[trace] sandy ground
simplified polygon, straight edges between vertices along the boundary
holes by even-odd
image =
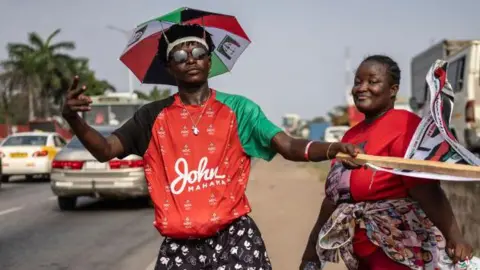
[[[316,219],[324,193],[321,171],[313,169],[310,165],[286,161],[281,157],[276,157],[272,162],[259,161],[253,168],[251,178],[247,192],[253,210],[251,215],[257,223],[264,237],[274,270],[297,270],[310,231]],[[330,264],[325,267],[326,270],[342,270],[347,268],[342,264]]]

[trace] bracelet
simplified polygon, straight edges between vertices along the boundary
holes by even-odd
[[[330,143],[330,144],[327,149],[326,154],[327,160],[330,160],[329,153],[331,146],[335,144],[336,143]]]
[[[309,156],[309,151],[310,147],[314,141],[309,141],[306,146],[305,149],[304,156],[306,161],[310,161]]]

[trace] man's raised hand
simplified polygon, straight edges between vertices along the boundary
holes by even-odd
[[[79,77],[75,76],[72,84],[70,88],[67,93],[62,110],[62,114],[64,117],[73,115],[79,112],[89,111],[91,109],[90,105],[93,101],[87,96],[84,93],[87,89],[85,85],[81,87],[78,87]]]

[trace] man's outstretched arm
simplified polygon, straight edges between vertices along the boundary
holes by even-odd
[[[77,115],[64,115],[65,120],[66,119],[74,133],[82,143],[89,152],[100,162],[105,162],[110,160],[118,156],[124,152],[123,146],[117,136],[113,135],[106,137],[102,135],[97,131],[88,125],[82,118]]]
[[[351,144],[339,143],[332,143],[314,142],[304,139],[293,138],[284,132],[280,132],[274,136],[272,140],[272,147],[287,160],[296,161],[323,161],[335,158],[338,153],[343,153],[348,154],[354,157],[362,151],[359,148]],[[353,167],[358,167],[358,165],[351,163],[353,164],[347,164]]]

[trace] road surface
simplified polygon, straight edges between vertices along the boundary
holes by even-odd
[[[153,210],[146,207],[139,202],[133,200],[121,201],[101,201],[89,199],[80,200],[78,210],[71,212],[62,212],[57,209],[56,200],[51,191],[48,183],[15,181],[11,183],[4,183],[0,189],[0,270],[33,270],[82,269],[101,270],[120,269],[124,270],[139,269],[146,269],[155,257],[161,242],[160,236],[152,225],[153,219]]]
[[[253,169],[247,192],[252,208],[252,216],[258,225],[264,237],[274,270],[293,270],[298,269],[307,239],[319,213],[320,206],[324,196],[324,181],[328,168],[328,164],[324,164],[316,170],[304,163],[297,163],[288,161],[278,156],[270,162],[259,161]],[[324,270],[346,270],[345,264],[327,264]]]

